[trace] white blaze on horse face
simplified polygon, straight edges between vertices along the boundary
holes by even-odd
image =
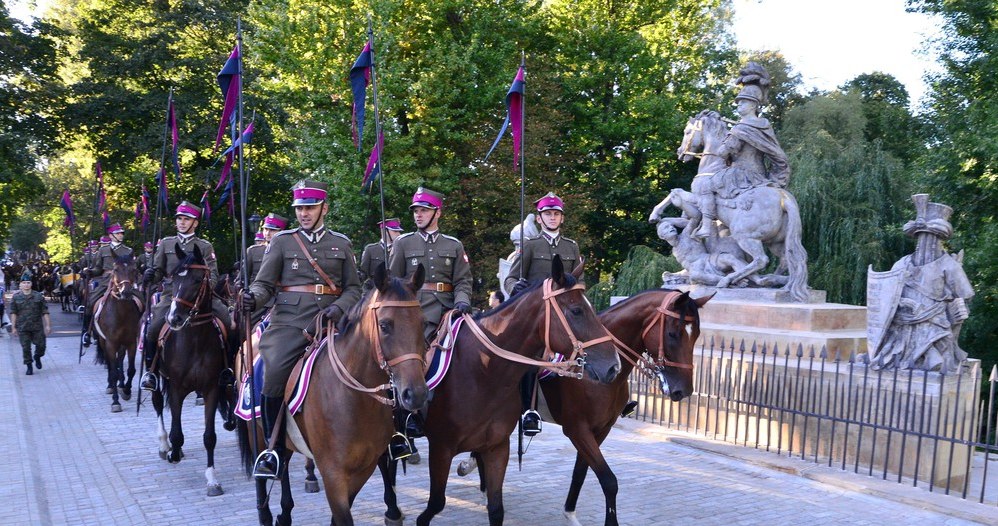
[[[685,325],[684,323],[684,328],[687,334],[687,336],[692,336],[693,328],[693,324],[691,323],[686,323]]]
[[[176,307],[176,299],[175,299],[171,301],[170,308],[167,315],[167,320],[170,322],[175,319]],[[178,290],[178,295],[180,291]]]

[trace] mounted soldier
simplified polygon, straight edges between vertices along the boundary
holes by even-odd
[[[157,245],[152,265],[143,272],[143,284],[148,287],[162,282],[163,288],[159,302],[152,308],[152,313],[144,334],[143,353],[146,369],[139,386],[144,390],[157,391],[159,387],[155,358],[158,353],[158,341],[163,330],[166,316],[173,298],[172,282],[173,278],[172,273],[180,261],[176,251],[178,246],[185,251],[192,251],[195,246],[199,248],[210,274],[209,283],[213,291],[218,279],[217,262],[213,246],[209,241],[197,237],[196,232],[202,212],[201,208],[183,200],[176,209],[175,218],[177,235],[162,238]],[[220,299],[212,298],[212,310],[215,318],[225,327],[231,327],[231,317],[227,309]],[[233,376],[231,370],[226,370],[220,380],[225,381]]]
[[[255,245],[246,249],[246,269],[248,278],[247,283],[252,283],[256,278],[260,270],[267,247],[274,236],[288,226],[288,219],[270,212],[264,219],[262,232],[255,233]],[[259,304],[250,317],[252,327],[261,321],[268,309],[273,305],[272,301],[265,304]]]
[[[395,218],[391,218],[378,223],[381,239],[377,242],[366,245],[363,250],[359,270],[361,282],[366,282],[372,275],[379,264],[385,264],[387,268],[388,256],[395,240],[400,236],[403,229],[399,219]]]
[[[124,237],[124,230],[120,224],[116,223],[107,228],[107,234],[108,243],[101,246],[93,257],[90,267],[83,271],[91,280],[89,293],[84,314],[84,323],[83,346],[88,347],[92,342],[91,329],[95,305],[107,290],[110,273],[117,259],[132,256],[134,250],[122,244]],[[102,241],[106,238],[102,237]]]
[[[329,230],[323,222],[330,207],[326,202],[328,184],[304,179],[293,187],[293,206],[300,226],[296,229],[283,231],[275,235],[266,249],[260,269],[255,279],[241,297],[243,312],[251,312],[274,298],[275,305],[270,324],[261,337],[259,349],[265,365],[261,404],[264,433],[267,438],[273,437],[279,414],[283,410],[285,388],[292,369],[309,344],[322,336],[315,333],[317,316],[336,323],[361,298],[361,289],[351,241],[343,234]],[[257,478],[277,478],[280,471],[280,453],[284,446],[283,425],[277,431],[276,450],[267,449],[258,455],[253,474]]]
[[[136,263],[136,267],[140,273],[144,273],[146,269],[153,267],[154,255],[154,246],[152,242],[145,242],[143,246],[144,252],[137,257]]]

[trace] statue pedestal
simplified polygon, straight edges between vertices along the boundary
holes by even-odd
[[[701,333],[700,342],[709,345],[712,337],[718,345],[722,342],[743,341],[749,346],[753,341],[760,347],[764,342],[770,350],[777,344],[782,352],[788,345],[794,350],[800,344],[807,353],[811,347],[818,353],[825,347],[830,361],[838,357],[844,360],[852,353],[866,352],[867,316],[865,307],[825,302],[825,291],[811,291],[812,303],[789,303],[783,290],[775,289],[715,289],[711,287],[692,287],[688,290],[694,298],[718,292],[701,312]]]

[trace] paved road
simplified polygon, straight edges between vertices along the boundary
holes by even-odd
[[[0,359],[0,396],[9,403],[0,404],[0,480],[0,525],[94,524],[107,525],[179,525],[256,524],[252,483],[239,472],[235,435],[220,430],[215,464],[226,495],[205,497],[204,465],[205,453],[201,445],[201,412],[189,398],[185,405],[186,459],[175,466],[158,459],[153,411],[148,403],[136,417],[134,397],[120,414],[110,414],[110,397],[104,394],[104,371],[91,363],[93,350],[77,365],[75,318],[54,310],[57,335],[50,339],[43,370],[30,377],[24,376],[18,348],[7,334],[0,335],[0,347],[7,355]],[[732,446],[713,444],[714,451],[689,446],[698,439],[674,434],[654,426],[628,420],[620,424],[603,447],[619,478],[619,518],[622,525],[679,524],[881,524],[955,525],[998,522],[994,509],[893,484],[829,471],[821,476],[801,477],[789,468],[772,469],[774,454],[760,461]],[[512,466],[504,486],[507,525],[564,524],[560,509],[569,480],[574,450],[555,425],[534,440],[521,471]],[[474,478],[450,478],[448,506],[433,524],[452,525],[487,524],[487,516]],[[329,511],[323,495],[303,493],[300,456],[294,463],[295,524],[329,524]],[[412,524],[427,498],[426,464],[414,466],[399,481],[400,505]],[[380,480],[367,484],[353,507],[357,524],[382,524]],[[578,515],[583,524],[602,524],[602,495],[592,475],[581,497]]]

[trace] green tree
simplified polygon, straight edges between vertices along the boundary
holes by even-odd
[[[16,251],[29,252],[38,250],[44,242],[46,237],[46,229],[43,224],[37,221],[28,219],[18,220],[11,225],[10,238],[10,245],[12,249]]]
[[[917,120],[909,111],[909,96],[903,84],[894,77],[888,74],[876,72],[863,74],[846,83],[841,89],[845,91],[855,90],[859,93],[863,102],[862,107],[866,122],[864,133],[866,140],[870,142],[879,141],[883,149],[908,164],[917,156],[921,154],[924,134]]]

